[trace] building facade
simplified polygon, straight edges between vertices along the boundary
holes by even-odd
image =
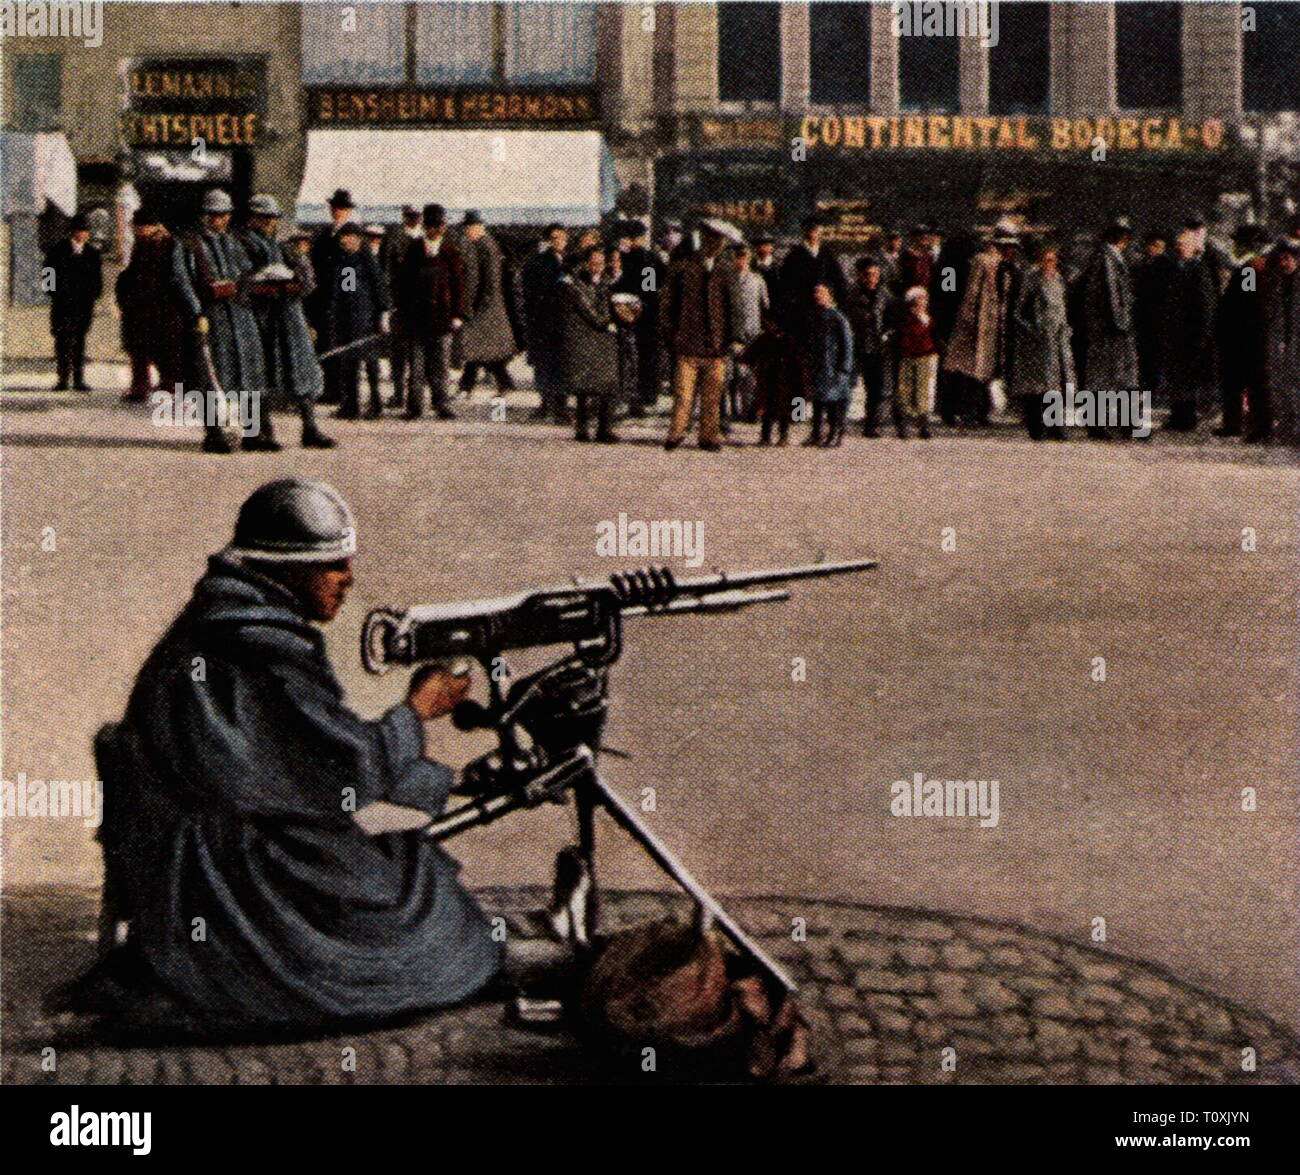
[[[507,190],[547,165],[596,170],[583,193],[564,192],[564,175],[548,178],[526,219],[544,217],[551,204],[572,218],[619,209],[635,215],[725,215],[750,228],[789,233],[806,212],[821,208],[847,240],[878,226],[927,219],[950,225],[1013,215],[1048,228],[1123,206],[1153,223],[1194,205],[1205,214],[1251,206],[1272,216],[1294,198],[1300,146],[1300,2],[1168,2],[945,4],[842,3],[832,0],[725,3],[525,3],[107,4],[100,45],[44,36],[6,39],[3,80],[7,129],[64,132],[76,157],[82,203],[111,203],[125,180],[177,221],[191,214],[204,187],[220,181],[241,197],[256,187],[312,215],[330,177],[358,175],[365,187],[456,204],[494,180]],[[385,146],[350,166],[346,157],[371,131]],[[519,143],[538,155],[522,169],[509,157]],[[390,217],[398,200],[375,196],[372,210]],[[600,149],[575,146],[578,132],[600,139]]]

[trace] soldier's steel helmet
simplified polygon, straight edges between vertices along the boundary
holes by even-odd
[[[221,189],[212,189],[205,193],[202,203],[202,212],[210,214],[233,213],[233,203],[229,194]]]
[[[250,199],[248,206],[249,213],[253,215],[280,218],[282,214],[281,206],[274,196],[267,194],[257,194]]]
[[[271,562],[330,562],[353,555],[357,550],[355,522],[350,508],[334,488],[325,482],[293,478],[269,482],[251,494],[240,509],[232,542],[226,553],[233,557]]]

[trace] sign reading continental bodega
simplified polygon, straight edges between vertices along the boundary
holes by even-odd
[[[267,96],[265,60],[253,58],[219,59],[174,59],[140,58],[125,63],[122,132],[127,145],[138,147],[189,147],[201,140],[210,148],[248,147],[259,142],[263,133]]]
[[[495,89],[455,91],[408,89],[313,88],[308,91],[309,122],[317,126],[391,126],[513,124],[582,124],[595,122],[599,113],[593,91],[546,91]]]
[[[940,114],[887,116],[857,115],[809,115],[804,117],[745,119],[699,118],[695,136],[700,146],[791,148],[800,145],[809,150],[900,150],[1071,151],[1163,152],[1216,151],[1227,145],[1224,122],[1216,119],[1186,120],[1176,117],[1099,117],[1095,118],[970,116]]]

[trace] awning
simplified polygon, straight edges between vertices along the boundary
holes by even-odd
[[[69,217],[77,211],[77,164],[66,137],[62,132],[30,132],[2,131],[0,135],[0,190],[2,194],[4,215],[39,215],[50,202]]]
[[[327,222],[327,200],[336,189],[347,189],[358,205],[358,219],[388,223],[399,221],[402,205],[443,204],[453,220],[469,210],[477,210],[489,224],[536,225],[555,221],[568,225],[592,225],[613,208],[618,191],[613,163],[600,131],[468,130],[312,130],[308,135],[306,167],[296,209],[299,222]]]

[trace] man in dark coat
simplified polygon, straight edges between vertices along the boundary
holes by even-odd
[[[617,246],[622,256],[622,274],[612,289],[613,293],[631,295],[641,299],[642,312],[633,329],[637,358],[637,386],[629,407],[629,416],[640,417],[657,402],[659,391],[659,300],[665,272],[663,263],[647,245],[648,229],[641,221],[630,220],[619,223],[615,232]]]
[[[203,451],[227,454],[231,449],[221,426],[224,413],[220,398],[238,396],[252,420],[245,419],[241,448],[252,451],[278,451],[281,447],[274,439],[270,415],[261,401],[266,387],[263,349],[257,322],[248,301],[247,278],[255,267],[242,242],[228,231],[234,206],[227,192],[212,188],[203,198],[201,227],[187,234],[173,253],[173,288],[186,323],[186,350],[187,388],[204,395],[206,426]]]
[[[536,253],[525,263],[522,278],[528,359],[534,370],[535,385],[541,401],[535,415],[542,419],[551,414],[558,423],[568,422],[562,366],[560,283],[565,273],[565,253],[569,237],[565,228],[557,223],[548,227]]]
[[[1131,224],[1125,216],[1112,221],[1103,233],[1102,241],[1082,277],[1082,311],[1086,336],[1084,383],[1098,400],[1103,392],[1131,392],[1139,387],[1138,360],[1133,318],[1134,298],[1131,274],[1125,252],[1132,238]],[[1097,439],[1110,439],[1109,425],[1098,420],[1089,426],[1089,434]]]
[[[131,361],[131,387],[121,396],[124,402],[145,401],[150,394],[151,368],[157,368],[160,390],[170,395],[184,379],[182,357],[183,323],[172,289],[172,256],[176,241],[155,215],[141,208],[133,214],[134,238],[130,261],[118,276],[115,291],[120,312],[122,344]]]
[[[102,292],[102,257],[99,249],[90,242],[90,228],[85,215],[77,215],[70,220],[67,237],[53,246],[45,255],[43,280],[50,296],[50,327],[54,342],[57,373],[56,390],[89,390],[84,377],[85,340],[93,318],[95,304]]]
[[[302,446],[309,448],[333,448],[335,442],[320,431],[315,420],[315,403],[322,391],[323,379],[303,309],[303,300],[314,292],[314,274],[300,255],[286,251],[276,237],[281,211],[278,201],[268,194],[255,195],[249,203],[250,225],[242,240],[256,270],[250,277],[250,299],[262,338],[268,391],[283,405],[298,411],[302,424]]]
[[[1168,252],[1168,241],[1163,233],[1153,231],[1144,237],[1143,256],[1134,273],[1134,326],[1138,353],[1141,388],[1154,392],[1164,385],[1166,326],[1170,293],[1178,267]]]
[[[428,204],[421,213],[425,236],[408,248],[399,268],[398,301],[404,329],[416,340],[417,348],[405,418],[418,419],[423,413],[424,385],[428,382],[434,411],[440,419],[455,419],[447,399],[453,332],[460,330],[467,313],[463,259],[461,253],[446,236],[446,212],[442,205]]]
[[[395,300],[401,263],[410,244],[423,240],[420,210],[406,204],[401,210],[402,224],[389,228],[381,253],[385,280],[394,299],[389,346],[391,376],[394,392],[387,406],[405,409],[411,376],[414,370],[415,341],[404,331],[399,308]]]
[[[1177,256],[1166,309],[1163,346],[1164,368],[1163,388],[1170,400],[1171,412],[1165,427],[1172,431],[1194,431],[1197,424],[1198,401],[1206,396],[1214,381],[1213,321],[1218,291],[1210,269],[1197,246],[1192,233],[1185,229],[1176,241]]]
[[[565,387],[575,395],[575,436],[578,441],[590,441],[589,423],[592,407],[596,416],[596,442],[616,443],[618,439],[613,429],[613,411],[620,385],[619,340],[611,304],[611,285],[605,273],[606,257],[603,245],[591,245],[579,270],[562,278],[561,288],[562,355]]]
[[[1225,437],[1240,436],[1242,431],[1242,401],[1245,396],[1249,417],[1248,441],[1268,438],[1269,426],[1267,381],[1264,367],[1265,343],[1264,295],[1266,260],[1261,251],[1267,240],[1267,234],[1258,224],[1242,225],[1233,236],[1239,259],[1216,310],[1215,331],[1218,345],[1222,418],[1215,435]]]
[[[954,234],[943,242],[934,264],[929,287],[931,319],[934,335],[941,348],[948,347],[964,299],[973,260],[981,244],[975,233],[964,231]],[[948,426],[954,426],[967,406],[977,401],[962,373],[940,368],[937,383],[937,410],[941,420]],[[896,283],[900,281],[901,254],[894,261],[890,270]]]
[[[1300,445],[1300,241],[1282,237],[1275,245],[1269,256],[1264,302],[1265,318],[1265,369],[1268,385],[1273,436],[1284,444]]]
[[[354,222],[343,226],[339,235],[340,251],[334,262],[323,325],[327,351],[354,343],[361,344],[325,361],[326,370],[334,366],[336,383],[341,394],[338,418],[354,420],[360,417],[360,374],[362,362],[374,356],[377,343],[370,337],[382,333],[389,307],[389,295],[377,261],[372,251],[364,245],[364,230]],[[373,386],[366,416],[377,419],[384,412],[377,388]]]
[[[474,389],[480,369],[486,369],[492,376],[500,393],[513,391],[515,386],[508,370],[508,362],[518,351],[506,304],[502,251],[478,213],[470,210],[465,216],[460,247],[465,269],[466,322],[456,338],[459,363],[463,366],[460,391],[467,395]]]
[[[501,966],[502,950],[480,908],[459,883],[457,863],[416,828],[443,810],[454,772],[424,757],[424,722],[447,714],[465,695],[470,680],[438,669],[413,677],[406,700],[372,721],[351,711],[326,655],[321,625],[336,616],[351,585],[356,528],[345,502],[325,483],[287,479],[266,484],[244,502],[230,547],[213,557],[191,600],[154,649],[140,672],[121,723],[103,730],[97,742],[106,796],[102,835],[108,880],[128,939],[61,998],[66,1009],[117,1014],[132,1022],[222,1033],[315,1030],[386,1018],[461,1001],[483,988]]]
[[[340,234],[345,225],[354,223],[356,205],[349,191],[338,188],[327,202],[332,222],[318,231],[312,243],[310,254],[315,280],[315,290],[305,303],[305,309],[310,326],[316,333],[317,351],[328,350],[326,339],[326,319],[330,291],[333,287],[333,271],[341,251]],[[337,404],[341,402],[343,393],[338,381],[342,373],[337,367],[325,366],[324,371],[324,388],[321,398],[323,403]]]
[[[850,295],[845,311],[853,332],[856,367],[863,379],[865,400],[863,426],[864,436],[876,438],[879,410],[884,398],[891,365],[889,359],[894,322],[894,296],[886,283],[883,268],[876,254],[867,254],[857,260],[856,267],[857,281]]]
[[[781,303],[779,310],[784,331],[793,342],[797,350],[801,383],[798,393],[810,405],[812,400],[812,331],[816,308],[813,291],[818,284],[825,284],[831,289],[836,305],[842,304],[845,297],[845,284],[841,267],[822,242],[822,223],[818,216],[809,216],[802,221],[803,241],[789,251],[782,263],[778,280]]]

